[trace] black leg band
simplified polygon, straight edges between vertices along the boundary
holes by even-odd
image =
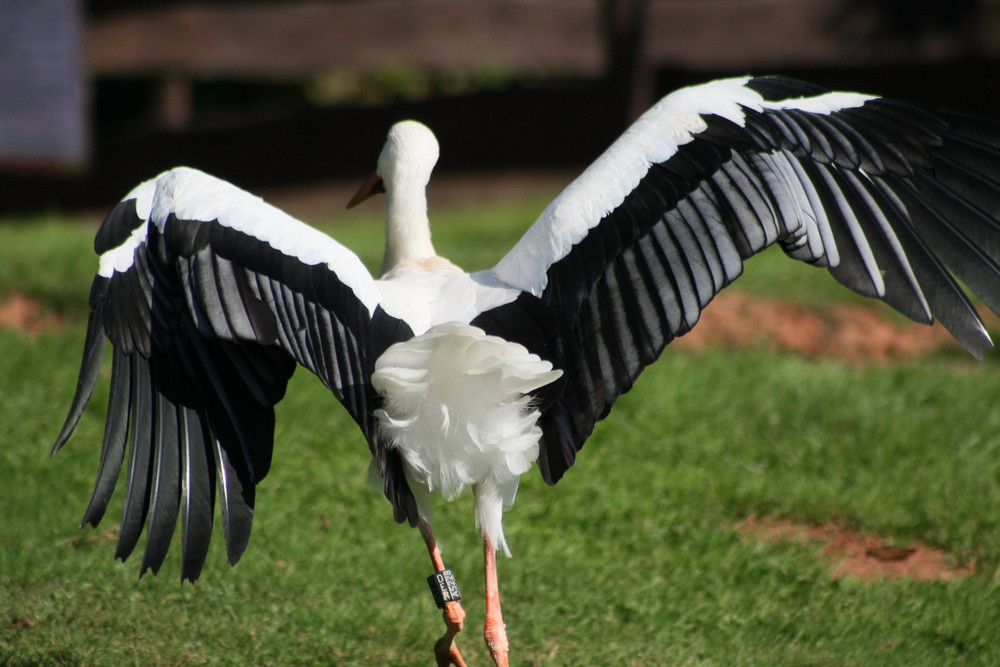
[[[462,598],[454,576],[450,569],[446,569],[441,571],[436,572],[427,579],[430,588],[438,608],[443,609],[448,602],[457,601],[461,600]]]

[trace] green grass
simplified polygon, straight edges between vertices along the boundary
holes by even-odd
[[[506,526],[515,556],[499,565],[514,665],[880,665],[997,664],[1000,660],[1000,630],[995,621],[1000,595],[1000,376],[995,362],[980,365],[943,354],[910,364],[864,369],[758,350],[683,353],[668,350],[598,428],[564,481],[552,489],[528,473]],[[138,557],[123,565],[112,560],[118,496],[99,531],[77,529],[95,473],[108,391],[101,387],[70,445],[53,460],[47,456],[74,388],[86,313],[94,225],[49,219],[0,226],[0,296],[19,291],[37,298],[66,321],[65,329],[35,336],[0,330],[0,665],[426,665],[442,623],[424,583],[430,567],[418,533],[393,523],[387,502],[367,485],[367,449],[356,428],[317,380],[298,373],[279,409],[275,465],[259,490],[255,531],[249,550],[237,568],[228,567],[218,531],[203,577],[195,586],[180,583],[176,547],[158,577],[137,578]],[[834,521],[900,541],[920,540],[945,548],[957,563],[975,563],[977,575],[953,582],[861,582],[830,579],[828,566],[813,545],[745,542],[733,527],[751,515],[783,516],[802,521]],[[437,508],[436,529],[466,597],[470,626],[460,642],[471,664],[484,664],[480,548],[469,497]],[[434,237],[442,253],[473,269],[489,266],[517,235],[541,206],[529,201],[493,209],[471,234],[464,226],[474,213],[460,210],[439,214]],[[773,255],[752,262],[746,280],[749,289],[796,300],[811,290],[836,300],[830,277]],[[383,241],[376,221],[328,228],[375,266]]]

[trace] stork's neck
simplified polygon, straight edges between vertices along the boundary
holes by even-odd
[[[425,186],[404,188],[387,193],[386,245],[382,270],[383,274],[389,271],[402,262],[418,260],[435,256],[427,213]]]

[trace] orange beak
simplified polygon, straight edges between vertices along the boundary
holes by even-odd
[[[377,194],[385,193],[384,183],[377,173],[373,173],[362,185],[347,204],[347,209],[351,209],[364,201]]]

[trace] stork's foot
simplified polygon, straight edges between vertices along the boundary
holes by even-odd
[[[443,616],[446,627],[446,632],[436,643],[434,648],[435,656],[438,667],[448,667],[453,665],[459,667],[467,667],[454,641],[455,636],[462,631],[464,625],[465,613],[463,608],[459,602],[450,602],[445,605]]]
[[[494,662],[497,667],[508,667],[508,642],[504,623],[501,618],[487,618],[484,630],[484,639]]]
[[[461,667],[467,667],[465,662],[454,641],[454,636],[447,633],[436,642],[434,649],[435,656],[438,667],[450,667],[454,666]]]

